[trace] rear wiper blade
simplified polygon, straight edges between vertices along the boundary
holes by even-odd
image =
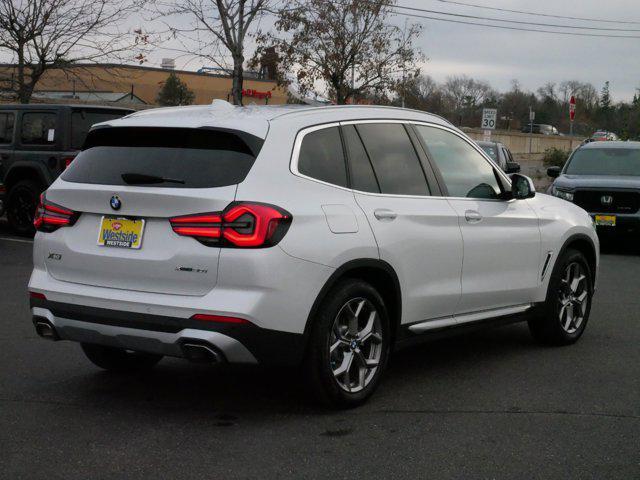
[[[148,184],[171,183],[184,184],[186,181],[179,179],[165,178],[163,177],[145,174],[135,173],[123,173],[121,177],[125,183],[132,185],[138,184]]]

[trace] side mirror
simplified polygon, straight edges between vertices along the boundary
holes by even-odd
[[[510,174],[517,173],[521,171],[521,168],[519,163],[515,162],[507,162],[506,164],[505,173]]]
[[[552,166],[547,169],[547,175],[552,178],[556,178],[560,175],[561,171],[561,168],[557,166]]]
[[[512,184],[511,188],[512,198],[517,199],[524,199],[531,198],[535,196],[535,187],[532,180],[527,176],[516,173],[517,174],[513,174],[511,178]]]

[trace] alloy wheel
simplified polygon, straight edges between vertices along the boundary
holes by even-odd
[[[581,326],[584,320],[589,302],[589,288],[585,268],[580,262],[571,262],[566,268],[560,286],[558,298],[560,303],[559,318],[560,325],[565,332],[571,334],[575,333]]]
[[[382,325],[379,313],[373,303],[367,299],[359,297],[348,300],[340,309],[334,320],[329,341],[329,354],[330,366],[336,381],[341,388],[347,392],[354,393],[361,391],[372,381],[379,367],[382,356],[383,348]]]

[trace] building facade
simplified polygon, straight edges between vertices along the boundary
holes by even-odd
[[[231,77],[213,69],[196,72],[142,66],[111,64],[80,64],[66,69],[51,69],[46,71],[38,83],[33,96],[34,100],[53,100],[57,102],[68,100],[96,103],[150,105],[156,105],[157,95],[171,72],[175,73],[195,94],[195,104],[210,104],[214,99],[231,100]],[[277,86],[276,81],[254,78],[245,78],[243,87],[245,91],[244,104],[280,104],[287,103],[288,97],[287,90]],[[11,91],[16,72],[15,65],[0,65],[0,91]]]

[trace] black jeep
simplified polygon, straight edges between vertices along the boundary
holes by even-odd
[[[31,104],[29,105],[0,105],[0,210],[5,207],[9,223],[16,233],[26,235],[34,233],[32,222],[39,196],[69,164],[81,148],[88,131],[93,124],[121,117],[134,111],[124,108],[78,105],[57,105]]]

